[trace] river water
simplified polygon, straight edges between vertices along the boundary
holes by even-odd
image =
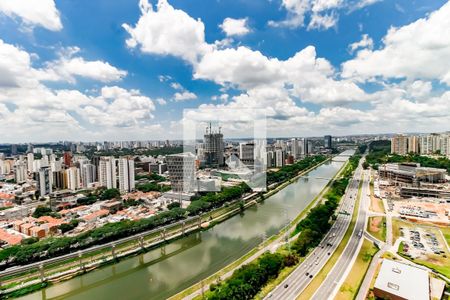
[[[163,247],[155,249],[144,254],[126,259],[116,264],[100,268],[91,272],[51,286],[47,288],[20,298],[28,300],[33,299],[60,299],[81,300],[122,299],[165,299],[175,294],[219,270],[245,254],[261,242],[263,238],[277,233],[288,221],[296,217],[320,192],[331,178],[335,175],[344,162],[353,151],[348,151],[337,157],[331,162],[325,163],[280,191],[263,202],[248,209],[241,215],[237,215],[206,231],[195,233],[186,237],[173,242]]]

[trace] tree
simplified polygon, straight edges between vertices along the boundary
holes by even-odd
[[[103,191],[100,195],[100,199],[105,200],[116,198],[116,199],[120,198],[120,192],[119,190],[115,188],[110,188],[112,189],[107,189]]]
[[[38,218],[44,216],[48,216],[53,214],[53,212],[50,207],[44,206],[38,205],[32,215],[34,218]]]
[[[180,203],[178,202],[173,202],[169,204],[168,204],[167,208],[170,210],[174,209],[175,208],[180,208]]]

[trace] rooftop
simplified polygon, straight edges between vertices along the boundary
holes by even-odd
[[[429,292],[429,279],[428,272],[424,270],[401,263],[396,262],[391,260],[385,259],[382,264],[380,271],[375,282],[374,287],[378,289],[400,297],[406,299],[426,300],[430,299]]]

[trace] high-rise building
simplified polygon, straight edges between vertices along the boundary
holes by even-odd
[[[216,167],[224,165],[224,148],[223,135],[220,131],[220,126],[217,132],[213,131],[210,123],[205,133],[204,138],[204,151],[205,165],[209,167]]]
[[[94,182],[95,182],[97,174],[95,165],[91,164],[83,164],[81,168],[81,178],[82,186],[86,188],[87,187]]]
[[[255,145],[252,141],[248,143],[240,143],[239,148],[239,157],[242,163],[246,165],[246,166],[250,166],[252,167],[254,166],[255,154]]]
[[[292,138],[294,139],[291,139],[291,155],[292,155],[294,159],[298,159],[301,155],[300,147],[299,142],[296,138]]]
[[[330,135],[325,135],[324,138],[324,147],[327,149],[331,149],[332,147],[332,136]]]
[[[72,156],[71,152],[67,151],[65,151],[63,157],[65,166],[67,167],[71,167],[72,165]]]
[[[408,139],[408,153],[420,153],[420,144],[419,142],[420,140],[418,136],[409,136]]]
[[[116,164],[114,157],[101,157],[99,163],[98,173],[99,181],[100,185],[108,188],[117,188]]]
[[[130,158],[122,157],[117,160],[118,162],[118,167],[119,175],[118,173],[119,185],[119,190],[122,192],[130,192],[134,190],[135,188],[135,183],[134,164],[134,160]]]
[[[12,144],[11,147],[11,155],[17,155],[17,146],[16,144]]]
[[[279,149],[275,151],[275,166],[277,167],[281,167],[285,165],[286,155],[285,151]]]
[[[408,137],[405,135],[397,135],[391,138],[391,153],[401,155],[406,155],[408,152]]]
[[[14,174],[16,183],[22,183],[26,181],[27,177],[27,168],[25,163],[21,161],[17,161],[14,166]]]
[[[34,158],[34,154],[31,152],[30,151],[27,155],[27,168],[29,173],[31,173],[35,172],[35,171],[33,167]]]
[[[173,192],[192,192],[195,188],[195,155],[189,152],[184,153],[176,154],[166,156],[166,160],[170,179]]]
[[[65,171],[67,183],[67,188],[70,190],[74,191],[80,188],[81,187],[80,183],[81,181],[80,172],[78,168],[74,167],[71,167],[65,170]]]
[[[44,196],[48,195],[53,192],[52,191],[52,187],[50,179],[50,168],[46,166],[47,167],[41,167],[37,173],[37,182],[40,195],[40,196]]]

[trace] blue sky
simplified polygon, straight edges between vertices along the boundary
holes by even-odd
[[[448,130],[450,73],[445,72],[450,56],[448,19],[450,10],[446,1],[302,0],[216,0],[184,0],[158,1],[104,0],[55,1],[51,0],[0,0],[0,70],[5,74],[0,83],[0,113],[2,142],[62,140],[106,140],[180,138],[184,108],[205,110],[214,106],[238,111],[242,108],[268,108],[268,136],[307,136],[314,135]],[[298,53],[302,53],[295,61],[291,61]]]

